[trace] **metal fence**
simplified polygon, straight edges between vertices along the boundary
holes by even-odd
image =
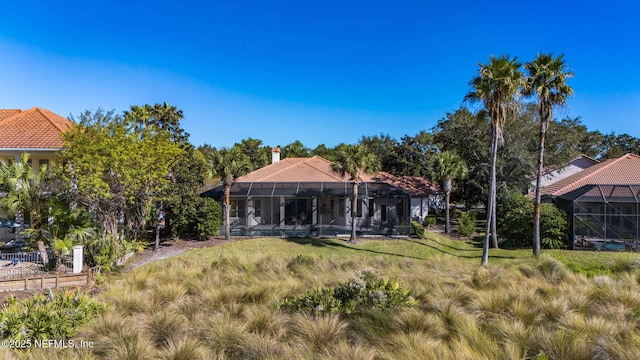
[[[28,252],[0,253],[0,280],[24,277],[46,273],[46,268],[39,251]],[[71,254],[60,256],[60,265],[57,270],[59,272],[69,273],[73,271],[73,255]],[[49,258],[52,259],[54,255],[53,251],[49,250],[47,252]]]

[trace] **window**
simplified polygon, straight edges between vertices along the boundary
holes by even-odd
[[[374,203],[373,199],[369,199],[368,208],[368,215],[369,217],[373,217],[374,213]]]
[[[230,202],[230,210],[229,208],[230,213],[229,217],[238,218],[245,217],[245,200],[241,199],[231,199]]]
[[[386,222],[387,220],[387,205],[381,205],[381,209],[380,207],[381,213],[381,221]]]
[[[357,200],[357,206],[356,213],[356,217],[362,217],[363,207],[363,201],[365,200]]]
[[[340,217],[344,217],[345,215],[345,200],[344,198],[340,198],[338,201],[338,216]]]
[[[42,167],[43,165],[47,165],[45,166],[49,167],[49,159],[40,159],[38,162],[38,168]]]

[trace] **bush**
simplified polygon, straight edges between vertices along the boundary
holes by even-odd
[[[437,219],[435,214],[431,214],[431,215],[426,216],[424,220],[424,226],[427,226],[425,227],[430,228],[435,226],[437,222]]]
[[[469,237],[475,232],[476,228],[476,214],[471,212],[462,212],[458,220],[458,224],[457,229],[459,235],[465,237]]]
[[[499,236],[503,238],[506,245],[514,247],[531,247],[533,244],[533,205],[534,201],[517,192],[508,192],[501,197],[498,208],[498,216]],[[547,248],[557,248],[562,246],[567,228],[567,223],[565,213],[552,204],[545,203],[541,205],[540,227],[541,231],[540,237],[542,245]]]
[[[416,221],[412,221],[411,224],[411,235],[421,239],[425,237],[425,231],[423,225],[420,224]]]
[[[221,227],[222,215],[222,210],[219,202],[213,199],[195,196],[183,202],[179,209],[175,209],[176,213],[170,220],[171,237],[190,237],[200,239],[205,239],[209,236],[217,235]]]
[[[35,340],[54,339],[61,340],[68,339],[76,335],[78,327],[92,319],[103,310],[104,306],[87,295],[76,291],[65,291],[54,295],[50,289],[49,296],[37,295],[21,302],[11,302],[3,307],[0,313],[0,337],[4,339],[25,340],[31,341]]]
[[[369,308],[380,309],[401,306],[413,306],[416,302],[409,294],[409,290],[405,289],[394,279],[386,279],[380,278],[372,271],[366,270],[361,273],[359,277],[329,288],[316,289],[292,298],[285,299],[280,303],[280,307],[290,311],[317,313],[337,313],[349,314],[358,309]]]

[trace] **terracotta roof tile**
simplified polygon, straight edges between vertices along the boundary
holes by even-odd
[[[599,163],[541,189],[542,196],[561,196],[573,190],[580,188],[585,185],[624,184],[640,184],[640,156],[633,154],[627,154],[618,158],[612,159]]]
[[[35,107],[26,111],[18,110],[0,110],[0,148],[39,149],[57,149],[62,148],[63,142],[61,133],[69,129],[73,126],[72,122],[48,110]]]
[[[319,156],[315,156],[311,158],[287,158],[254,171],[237,179],[236,182],[341,182],[348,181],[348,179],[341,177],[331,170],[331,162]]]
[[[347,176],[342,177],[331,169],[332,162],[329,161],[319,156],[315,156],[310,158],[287,158],[254,171],[236,179],[236,183],[242,183],[253,182],[255,183],[264,182],[338,182],[342,183],[350,181]],[[379,172],[373,175],[362,174],[360,179],[364,182],[381,182],[391,185],[412,196],[432,194],[438,191],[438,187],[432,183],[423,178],[407,176],[403,177],[397,177],[391,174],[384,172]]]
[[[0,121],[17,114],[23,111],[19,109],[0,109]]]

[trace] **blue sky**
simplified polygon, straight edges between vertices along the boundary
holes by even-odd
[[[640,137],[640,6],[634,1],[461,1],[436,2],[420,1],[245,1],[241,0],[209,1],[35,1],[1,1],[0,6],[0,108],[45,107],[63,116],[76,115],[88,109],[125,110],[131,105],[167,102],[185,111],[184,125],[195,145],[229,146],[247,137],[262,139],[266,145],[285,145],[298,139],[311,148],[319,144],[355,143],[363,135],[388,134],[396,138],[432,128],[446,113],[458,108],[469,89],[468,81],[477,74],[477,62],[486,62],[490,55],[509,54],[524,62],[533,59],[538,52],[564,53],[569,67],[576,73],[569,83],[576,93],[558,116],[580,117],[590,130]]]

